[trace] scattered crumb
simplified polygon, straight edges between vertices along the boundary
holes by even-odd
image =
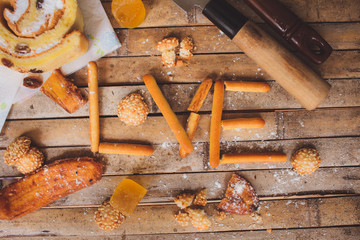
[[[216,211],[217,218],[218,220],[222,220],[226,218],[227,214],[223,211],[220,210]]]

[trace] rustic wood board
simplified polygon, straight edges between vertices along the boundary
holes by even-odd
[[[84,156],[95,157],[105,165],[103,178],[99,183],[61,199],[35,212],[14,221],[0,221],[0,239],[75,239],[234,239],[343,239],[350,240],[360,238],[360,188],[359,184],[360,152],[360,1],[348,0],[279,0],[324,37],[335,50],[323,65],[308,64],[332,85],[329,96],[313,111],[306,111],[265,72],[250,59],[195,8],[187,15],[170,0],[144,0],[147,15],[144,23],[135,29],[122,29],[111,14],[111,0],[101,0],[122,44],[121,48],[98,61],[100,82],[101,139],[109,141],[134,142],[151,144],[155,150],[153,156],[137,156],[90,153],[88,104],[72,115],[68,114],[49,99],[41,94],[13,107],[3,130],[0,134],[0,187],[5,186],[22,176],[15,168],[4,163],[3,154],[7,145],[15,138],[23,134],[32,138],[45,154],[46,164],[59,159]],[[209,134],[213,89],[209,94],[200,112],[201,116],[200,125],[193,141],[194,151],[185,160],[178,157],[179,145],[143,83],[142,76],[149,73],[154,75],[170,105],[184,126],[189,113],[187,108],[200,82],[205,78],[267,82],[272,87],[268,94],[225,92],[223,119],[242,117],[263,117],[267,123],[263,129],[241,129],[222,132],[221,153],[238,152],[284,152],[287,156],[287,163],[254,163],[222,165],[215,169],[208,166]],[[92,217],[98,205],[110,196],[118,183],[125,178],[135,179],[149,190],[133,215],[115,231],[108,232],[98,229]],[[251,182],[260,197],[262,223],[257,223],[249,216],[232,215],[220,222],[214,217],[216,205],[224,195],[227,182],[233,172],[237,172]],[[206,208],[213,225],[208,231],[199,232],[191,226],[182,227],[174,221],[172,215],[178,209],[171,200],[183,190],[197,190],[207,188],[210,201]],[[193,38],[196,46],[193,57],[186,66],[170,69],[161,67],[160,53],[155,50],[156,43],[167,36],[175,36],[181,39],[189,35]],[[116,115],[116,107],[120,99],[130,93],[138,91],[143,95],[150,108],[149,119],[140,127],[129,127],[120,122]],[[305,146],[314,147],[319,151],[322,161],[318,170],[310,176],[300,176],[293,171],[290,161],[291,155],[298,149]],[[286,46],[284,41],[240,0],[228,0],[231,4]],[[83,68],[70,76],[83,93],[87,97],[87,69]]]

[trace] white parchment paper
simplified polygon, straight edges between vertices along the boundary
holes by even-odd
[[[78,0],[78,3],[83,15],[85,26],[84,32],[89,40],[89,49],[87,53],[74,61],[65,65],[61,68],[62,72],[66,75],[70,74],[86,66],[89,61],[95,61],[119,48],[121,45],[113,29],[102,5],[100,0]],[[28,75],[26,74],[22,74],[11,70],[3,66],[0,66],[0,132],[13,103],[24,101],[39,91],[39,89],[31,90],[22,86],[22,79]],[[43,73],[42,76],[45,81],[51,73]]]

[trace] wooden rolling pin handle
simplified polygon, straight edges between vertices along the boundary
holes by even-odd
[[[306,109],[310,110],[314,109],[325,99],[328,94],[331,86],[308,66],[275,40],[268,34],[254,23],[249,20],[238,32],[232,40],[239,47],[253,60],[275,80],[287,91],[303,105]]]

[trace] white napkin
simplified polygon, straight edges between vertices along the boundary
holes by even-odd
[[[89,40],[89,49],[87,53],[79,58],[65,65],[60,69],[66,75],[70,74],[86,66],[89,61],[95,61],[104,56],[119,48],[121,45],[112,27],[100,0],[78,0],[78,3],[83,15],[85,26],[84,32]],[[21,86],[23,78],[27,76],[27,74],[23,74],[10,70],[4,66],[0,66],[0,132],[2,128],[10,109],[11,105],[16,102],[21,102],[27,99],[39,91],[39,89],[32,90]],[[50,73],[43,73],[41,77],[45,80],[49,77]]]

